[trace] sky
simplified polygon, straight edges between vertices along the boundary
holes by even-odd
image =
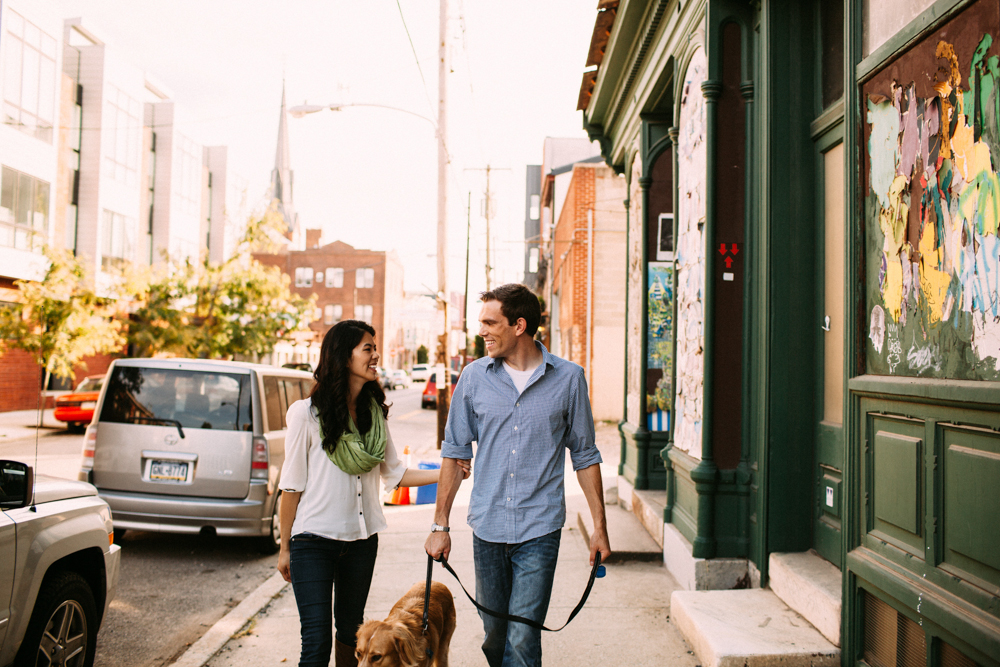
[[[203,145],[227,145],[232,168],[249,182],[249,201],[264,201],[274,161],[283,81],[289,104],[386,104],[412,113],[363,106],[316,113],[289,122],[295,205],[304,228],[323,228],[323,243],[339,240],[359,248],[397,251],[404,266],[406,290],[436,292],[437,144],[434,127],[437,116],[439,3],[428,0],[44,0],[62,18],[79,17],[112,49],[168,87],[184,115],[181,131]],[[448,43],[449,64],[446,142],[450,158],[448,190],[448,290],[461,291],[464,283],[467,207],[471,197],[469,294],[485,289],[485,166],[491,165],[493,285],[522,279],[525,165],[541,163],[544,137],[586,137],[576,103],[596,13],[596,0],[543,0],[539,1],[449,0]]]

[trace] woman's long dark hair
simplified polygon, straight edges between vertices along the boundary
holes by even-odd
[[[345,320],[336,324],[328,331],[323,340],[317,369],[313,375],[316,381],[310,396],[312,405],[316,407],[322,428],[324,449],[331,454],[335,451],[340,436],[348,430],[349,418],[348,402],[349,392],[349,374],[348,365],[354,349],[361,343],[365,333],[375,335],[375,329],[361,320]],[[368,407],[373,398],[381,408],[384,416],[388,416],[389,407],[385,401],[385,393],[377,380],[365,383],[356,400],[357,428],[360,434],[367,433],[372,424],[372,416]]]

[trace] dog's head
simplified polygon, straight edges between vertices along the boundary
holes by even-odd
[[[357,633],[356,656],[360,667],[418,667],[427,663],[427,640],[422,634],[419,627],[412,627],[403,621],[389,622],[369,620],[360,627]]]

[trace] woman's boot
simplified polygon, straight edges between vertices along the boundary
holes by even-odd
[[[357,667],[358,662],[355,656],[355,647],[344,644],[335,639],[335,667]]]

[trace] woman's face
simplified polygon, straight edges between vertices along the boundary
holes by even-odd
[[[348,373],[351,378],[357,377],[365,382],[378,380],[377,366],[380,356],[377,351],[373,336],[366,332],[360,342],[354,349],[348,364]]]

